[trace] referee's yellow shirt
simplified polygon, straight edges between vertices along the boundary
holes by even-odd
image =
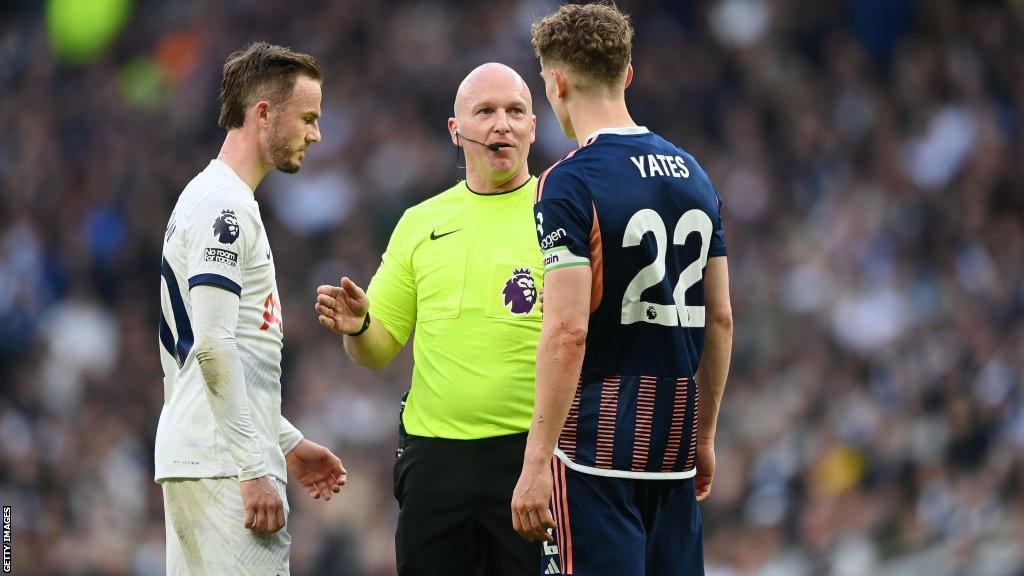
[[[543,275],[542,254],[537,242],[533,211],[536,181],[533,177],[520,188],[501,194],[485,195],[472,192],[464,182],[407,210],[394,230],[380,266],[368,289],[372,317],[381,322],[399,343],[404,345],[415,328],[412,386],[402,418],[407,432],[413,435],[454,439],[477,439],[528,431],[534,400],[536,351],[541,325],[539,296]]]

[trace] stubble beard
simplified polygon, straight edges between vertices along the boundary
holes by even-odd
[[[287,144],[285,139],[281,137],[280,131],[276,128],[271,132],[270,145],[271,160],[277,170],[285,173],[292,174],[297,173],[301,167],[299,163],[293,160],[296,150]]]

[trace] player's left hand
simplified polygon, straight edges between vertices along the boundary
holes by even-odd
[[[304,438],[286,455],[286,459],[289,476],[296,479],[310,495],[313,499],[331,500],[331,493],[338,493],[347,480],[347,473],[339,457],[323,446]]]
[[[549,469],[545,467],[535,471],[524,468],[514,490],[512,498],[512,511],[513,527],[520,536],[529,541],[551,541],[555,538],[547,530],[557,528],[549,508],[553,487],[553,480]]]
[[[702,502],[710,496],[715,470],[715,455],[713,443],[707,443],[699,441],[696,450],[696,465],[697,473],[695,479],[695,494],[697,502]]]

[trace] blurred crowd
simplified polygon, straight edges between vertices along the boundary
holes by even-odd
[[[650,0],[621,3],[636,24],[635,81],[626,94],[636,120],[687,148],[704,164],[723,196],[736,324],[734,363],[723,407],[714,493],[702,508],[709,576],[911,575],[1018,576],[1024,573],[1024,82],[1024,2],[935,0]],[[0,9],[0,501],[13,507],[14,573],[48,575],[163,575],[162,493],[153,480],[152,443],[163,395],[156,337],[161,237],[177,193],[216,154],[223,135],[216,127],[220,67],[228,53],[258,38],[317,55],[325,68],[323,142],[312,148],[299,175],[269,175],[257,193],[275,252],[285,321],[284,412],[306,435],[341,454],[351,478],[342,495],[326,505],[292,491],[293,574],[382,576],[394,573],[392,475],[399,400],[410,379],[409,354],[378,374],[356,367],[316,321],[312,309],[315,286],[349,275],[365,286],[402,211],[461,178],[445,125],[460,78],[481,62],[499,60],[519,70],[533,88],[539,130],[530,165],[536,175],[570,149],[547,106],[529,43],[529,23],[552,8],[549,1],[218,0],[138,0],[113,41],[83,62],[60,57],[41,2],[13,2]]]

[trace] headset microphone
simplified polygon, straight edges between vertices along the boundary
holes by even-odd
[[[485,147],[489,149],[490,151],[495,152],[499,151],[503,147],[511,147],[510,144],[497,143],[487,144],[467,137],[463,135],[456,129],[455,134],[458,137]]]

